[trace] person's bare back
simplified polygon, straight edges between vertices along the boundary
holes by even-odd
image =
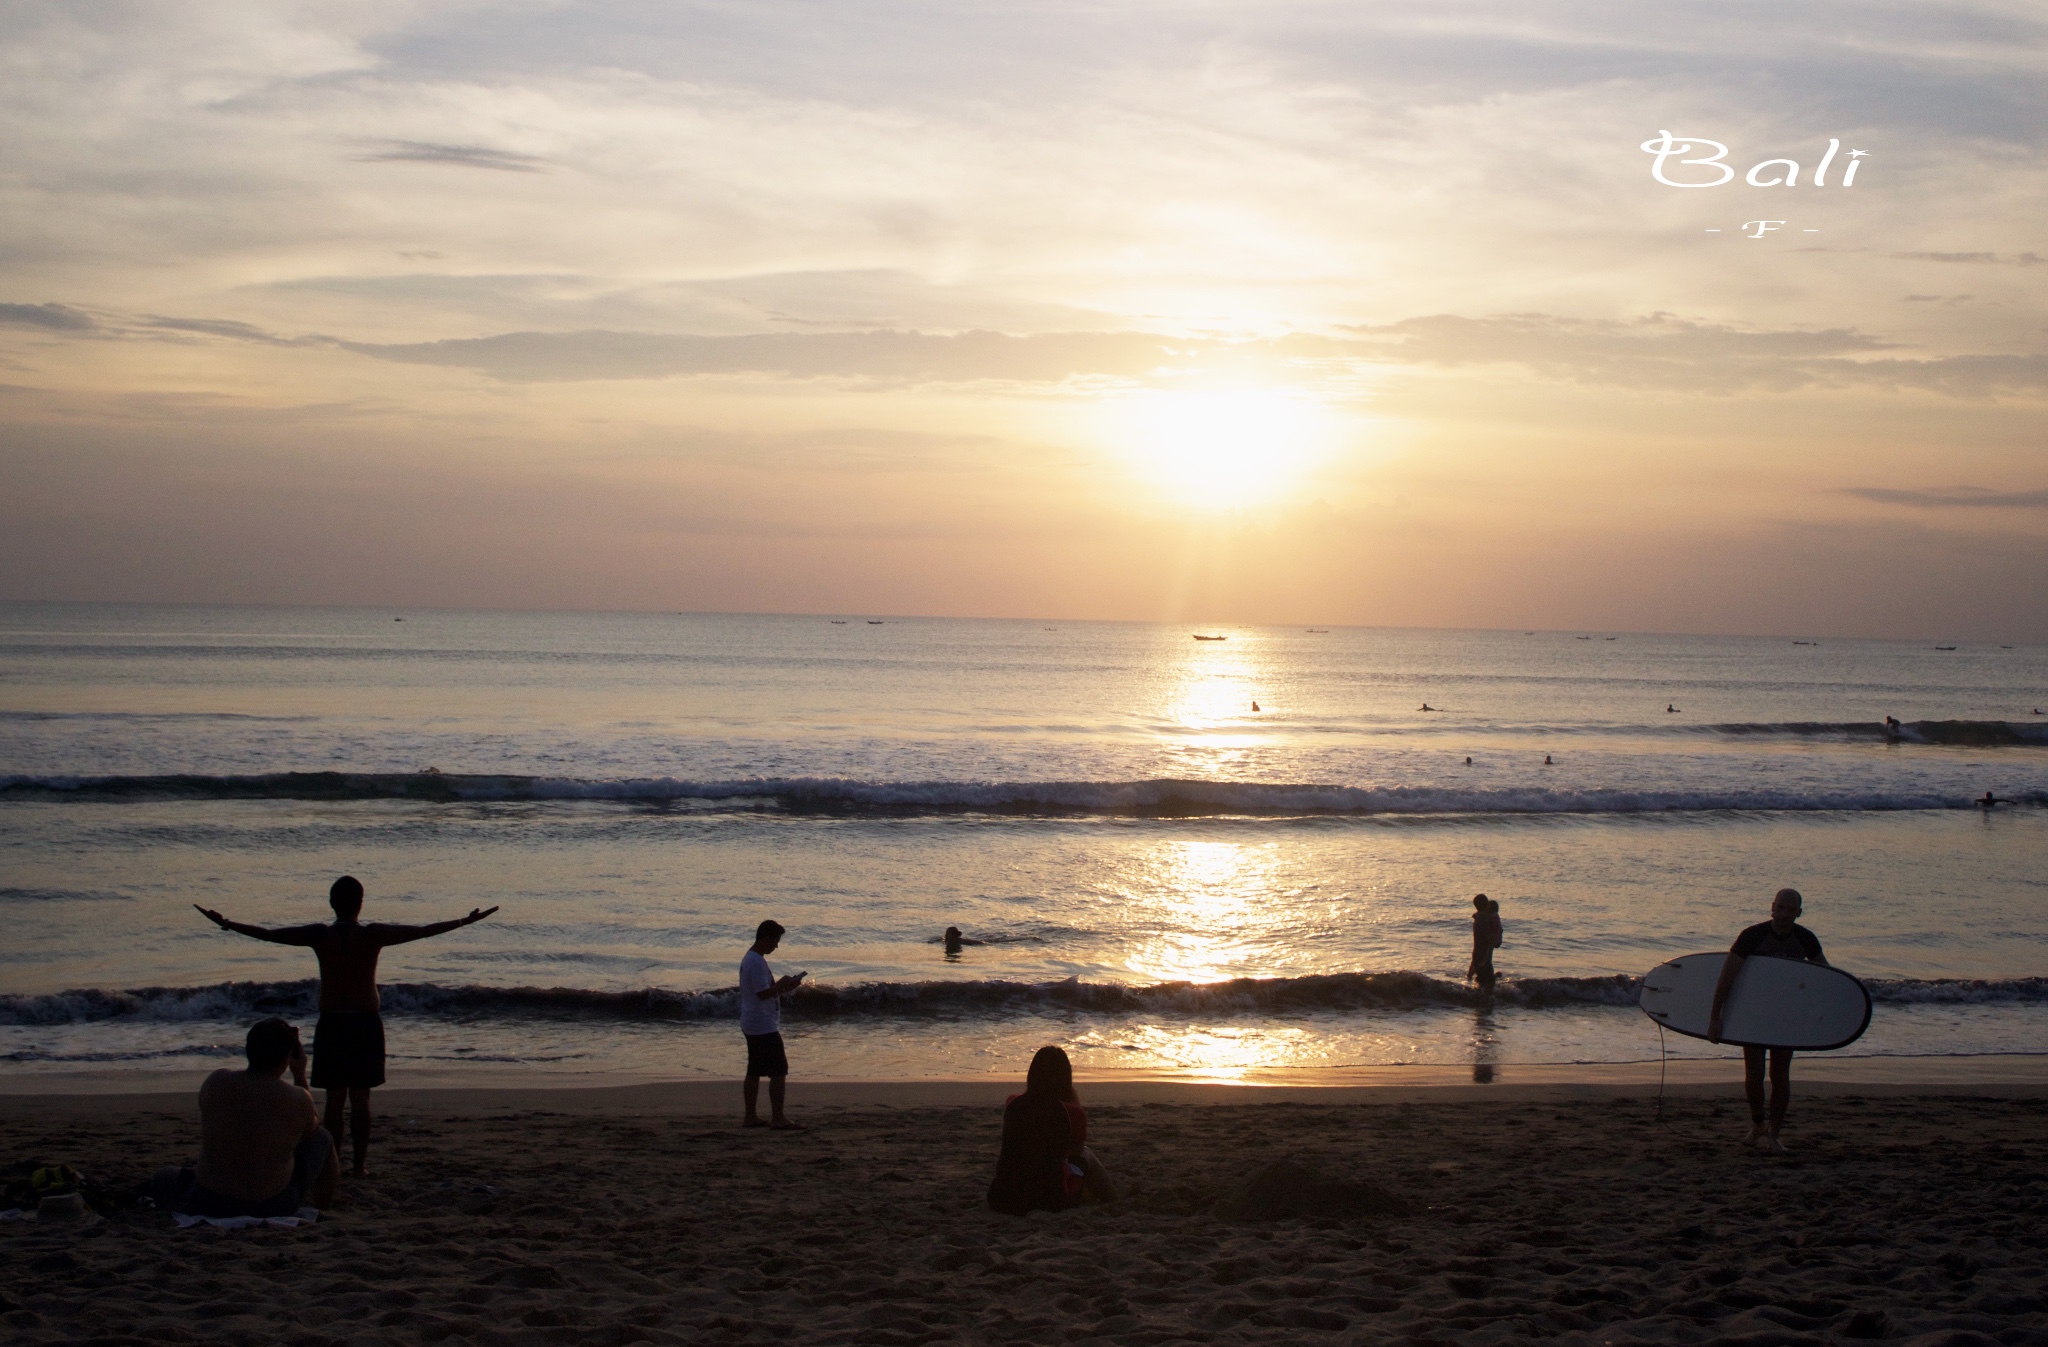
[[[292,1180],[295,1149],[322,1125],[310,1091],[281,1078],[224,1067],[211,1073],[200,1089],[201,1145],[197,1168],[198,1182],[213,1192],[234,1199],[260,1201],[276,1194]]]
[[[337,922],[312,928],[317,933],[309,943],[316,956],[320,972],[319,1008],[321,1012],[376,1012],[381,1008],[376,976],[380,952],[387,945],[418,938],[403,927],[388,927],[380,923],[366,924]]]

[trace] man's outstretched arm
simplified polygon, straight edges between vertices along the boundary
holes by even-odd
[[[222,929],[268,942],[309,947],[317,940],[319,933],[327,929],[324,925],[315,925],[270,929],[230,920],[217,911],[195,904],[195,908]]]
[[[379,944],[387,946],[405,943],[441,934],[482,921],[500,909],[496,905],[489,909],[473,909],[466,917],[416,926],[379,923],[370,927]]]

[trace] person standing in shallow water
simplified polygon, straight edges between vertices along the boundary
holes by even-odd
[[[273,943],[312,947],[320,970],[319,1017],[315,1031],[311,1086],[327,1090],[324,1126],[339,1146],[345,1110],[352,1126],[353,1176],[366,1176],[371,1127],[370,1090],[385,1083],[385,1044],[377,982],[377,964],[383,948],[434,936],[479,922],[500,909],[473,909],[466,917],[418,926],[359,922],[365,889],[353,876],[342,876],[331,885],[329,900],[336,917],[333,923],[269,929],[232,921],[218,912],[195,904],[196,909],[222,929]]]
[[[1814,933],[1796,922],[1803,910],[1803,897],[1796,889],[1782,888],[1773,897],[1770,920],[1746,928],[1738,935],[1724,964],[1711,1005],[1708,1034],[1709,1042],[1721,1042],[1724,1007],[1746,958],[1773,957],[1808,961],[1827,966],[1820,943]],[[1794,1054],[1791,1048],[1744,1046],[1745,1090],[1753,1125],[1746,1142],[1780,1155],[1788,1153],[1779,1136],[1789,1107],[1789,1069]],[[1770,1085],[1767,1113],[1764,1084],[1767,1053]]]
[[[1482,893],[1474,896],[1473,904],[1475,911],[1472,919],[1473,945],[1471,960],[1468,965],[1467,978],[1476,980],[1481,990],[1490,994],[1498,978],[1493,965],[1494,950],[1503,944],[1503,932],[1498,903]]]

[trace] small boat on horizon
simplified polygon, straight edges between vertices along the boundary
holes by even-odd
[[[1199,641],[1223,641],[1228,639],[1227,635],[1215,634],[1217,635],[1191,634],[1193,639]]]
[[[1955,651],[1958,647],[1951,645],[1947,646],[1937,646],[1933,648],[1938,651]]]

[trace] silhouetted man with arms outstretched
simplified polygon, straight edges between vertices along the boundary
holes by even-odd
[[[353,876],[343,876],[330,887],[330,904],[336,915],[333,923],[269,929],[232,921],[216,911],[195,905],[201,913],[224,929],[269,942],[313,948],[320,969],[319,1017],[315,1032],[311,1085],[326,1090],[325,1127],[339,1145],[345,1104],[352,1130],[353,1175],[365,1176],[371,1125],[369,1090],[384,1083],[385,1045],[376,975],[381,949],[433,936],[481,921],[499,909],[473,909],[466,917],[418,926],[358,922],[365,890]]]

